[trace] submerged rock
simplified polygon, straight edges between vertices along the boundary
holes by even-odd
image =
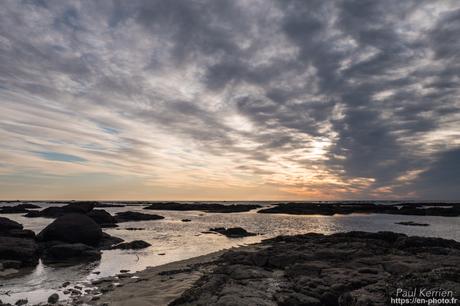
[[[37,239],[42,242],[53,241],[60,241],[70,243],[82,243],[95,246],[99,243],[102,237],[102,231],[99,225],[94,220],[83,214],[67,214],[58,218],[50,224],[37,235]]]
[[[244,229],[240,227],[228,228],[218,227],[220,228],[211,228],[210,231],[212,232],[216,232],[226,236],[230,238],[238,238],[243,237],[254,236],[258,234],[248,232]]]
[[[419,223],[411,221],[405,221],[401,222],[398,222],[394,224],[409,226],[429,226],[429,224],[425,223]]]
[[[123,243],[118,244],[112,247],[112,249],[143,249],[148,247],[152,245],[142,240],[136,240],[134,241]]]
[[[117,222],[141,221],[154,220],[160,220],[165,218],[162,216],[157,215],[153,214],[144,214],[144,213],[128,211],[129,212],[121,212],[117,213],[115,219],[116,217]]]

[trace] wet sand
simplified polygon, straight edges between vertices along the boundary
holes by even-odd
[[[105,293],[96,300],[89,303],[93,305],[100,305],[106,303],[112,306],[126,306],[167,305],[178,297],[189,288],[205,273],[210,271],[216,266],[214,262],[217,258],[229,250],[223,250],[217,252],[181,261],[171,263],[155,267],[151,267],[139,272],[132,274],[133,277],[122,278],[113,282],[120,283],[109,291]],[[99,285],[100,289],[110,287],[111,282]]]

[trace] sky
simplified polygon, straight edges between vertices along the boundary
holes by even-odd
[[[372,1],[218,0],[46,1],[4,0],[0,12],[0,199],[230,200],[290,200],[389,199],[460,200],[460,1],[450,1]]]

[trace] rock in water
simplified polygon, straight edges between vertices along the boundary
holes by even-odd
[[[117,223],[118,222],[139,221],[153,220],[157,220],[164,219],[164,217],[162,216],[157,215],[153,214],[146,214],[137,212],[133,212],[130,211],[126,212],[120,212],[116,214]]]
[[[29,230],[23,230],[23,226],[16,222],[6,218],[0,217],[0,259],[5,269],[5,262],[13,260],[18,262],[20,266],[27,266],[36,265],[38,262],[38,246],[34,240],[35,234]]]
[[[22,266],[30,266],[38,264],[38,257],[39,252],[38,247],[35,241],[31,239],[27,239],[11,237],[0,237],[0,260],[17,260],[22,262]]]
[[[248,232],[246,230],[240,227],[230,228],[225,228],[221,227],[223,228],[211,228],[210,231],[212,232],[216,232],[226,236],[230,238],[235,238],[251,236],[255,236],[257,234]]]
[[[82,243],[94,246],[98,244],[102,237],[102,231],[99,225],[94,220],[87,216],[82,214],[67,214],[58,218],[44,229],[40,233],[37,237],[38,240],[42,242],[53,241],[59,241],[71,243]]]
[[[59,299],[59,295],[56,293],[52,294],[50,297],[49,295],[48,302],[48,303],[52,304],[56,304],[57,303]]]
[[[142,240],[136,240],[131,242],[116,244],[118,245],[113,246],[112,249],[143,249],[148,247],[152,245]]]
[[[394,224],[409,226],[429,226],[429,224],[425,223],[419,223],[411,221],[401,221],[403,222],[398,222]]]
[[[124,240],[118,237],[112,236],[104,232],[101,240],[98,245],[98,249],[103,250],[111,249],[112,246],[120,243],[124,241]]]
[[[16,229],[20,230],[23,229],[23,226],[19,223],[9,219],[8,218],[0,217],[0,232],[5,231]]]
[[[116,220],[111,214],[106,211],[101,209],[96,209],[98,210],[93,210],[86,214],[102,227],[116,227]]]
[[[68,214],[72,214],[77,213],[86,214],[93,210],[95,203],[93,202],[74,202],[67,205],[60,207],[54,206],[46,208],[40,211],[29,211],[24,217],[35,217],[56,218]]]
[[[45,261],[49,262],[53,261],[68,260],[96,260],[101,258],[101,252],[95,248],[81,243],[74,243],[72,244],[64,243],[62,244],[56,244],[46,248],[42,256]]]

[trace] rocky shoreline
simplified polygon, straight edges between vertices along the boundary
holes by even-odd
[[[203,276],[190,288],[169,305],[175,306],[196,305],[218,305],[222,306],[239,305],[314,305],[349,306],[370,305],[381,306],[390,304],[390,299],[395,296],[398,288],[408,289],[419,288],[442,288],[453,293],[455,298],[460,299],[460,242],[436,238],[411,237],[391,232],[368,233],[364,232],[350,232],[330,235],[312,234],[293,236],[282,236],[264,241],[255,248],[230,251],[222,255],[216,263],[216,268]]]
[[[370,233],[366,232],[349,232],[327,235],[313,233],[294,236],[281,236],[252,245],[220,252],[148,269],[137,273],[121,275],[97,281],[101,294],[92,299],[86,298],[91,305],[111,305],[116,306],[141,305],[164,305],[179,306],[206,305],[229,306],[237,305],[288,306],[358,306],[367,305],[382,306],[390,304],[390,299],[395,296],[398,288],[410,289],[415,288],[442,288],[453,293],[455,298],[460,298],[460,242],[437,238],[425,238],[389,232]]]

